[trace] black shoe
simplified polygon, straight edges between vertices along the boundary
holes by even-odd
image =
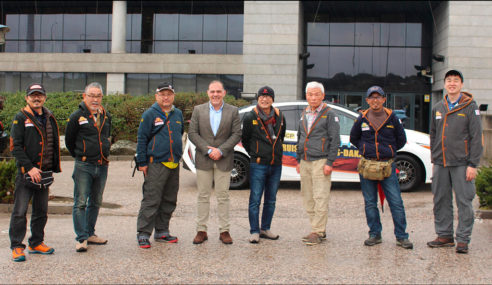
[[[157,235],[156,237],[154,233],[154,239],[157,242],[173,243],[177,243],[178,242],[178,238],[169,234],[166,235],[166,234],[158,236]]]
[[[150,248],[151,246],[151,244],[148,238],[144,237],[139,237],[138,239],[138,243],[140,248]]]
[[[457,253],[466,254],[468,253],[468,244],[466,243],[462,243],[458,242],[456,247],[456,251]]]
[[[364,245],[369,246],[373,246],[377,244],[382,243],[382,237],[379,235],[375,236],[371,236],[367,239],[364,241]]]
[[[396,245],[401,247],[405,249],[413,249],[413,243],[411,242],[407,239],[397,239],[396,244]]]

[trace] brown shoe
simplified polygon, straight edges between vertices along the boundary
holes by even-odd
[[[465,254],[468,253],[468,244],[466,243],[462,243],[458,242],[456,248],[456,252],[459,253]]]
[[[228,231],[226,231],[221,233],[220,232],[220,236],[219,239],[225,244],[232,244],[233,242],[233,241]]]
[[[196,236],[195,237],[193,241],[193,244],[200,244],[207,240],[208,240],[207,232],[202,231],[198,231]]]
[[[447,247],[454,247],[455,243],[453,238],[449,238],[437,237],[436,239],[427,243],[428,246],[432,248]]]

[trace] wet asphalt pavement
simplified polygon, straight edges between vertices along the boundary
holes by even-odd
[[[90,247],[86,253],[75,253],[75,242],[71,215],[50,215],[46,229],[45,242],[56,249],[55,254],[49,256],[26,254],[26,263],[12,263],[8,230],[10,214],[0,212],[0,283],[297,283],[479,283],[492,284],[492,220],[476,219],[469,254],[457,254],[454,248],[434,249],[426,247],[426,242],[435,238],[432,210],[432,196],[429,185],[423,186],[417,191],[403,194],[410,240],[414,242],[414,250],[406,250],[396,246],[389,207],[385,202],[385,211],[382,215],[383,231],[383,243],[372,247],[362,246],[368,230],[365,219],[363,202],[358,183],[335,183],[332,189],[326,241],[316,246],[305,246],[300,238],[309,232],[309,222],[302,206],[298,182],[282,183],[277,198],[277,206],[271,230],[280,235],[280,240],[263,240],[258,244],[250,244],[247,240],[250,232],[247,214],[249,190],[231,191],[231,235],[234,241],[233,245],[224,245],[219,241],[215,198],[213,194],[209,227],[209,240],[199,246],[191,244],[195,233],[196,179],[191,172],[181,169],[178,205],[170,226],[172,234],[178,236],[179,242],[175,244],[152,243],[152,249],[139,249],[136,240],[136,217],[140,206],[142,178],[141,172],[131,179],[130,161],[117,161],[111,163],[104,197],[105,207],[101,209],[95,234],[109,239],[108,245]],[[64,161],[62,165],[63,173],[57,174],[50,193],[58,198],[50,202],[50,207],[66,207],[71,205],[73,186],[71,178],[74,162]]]

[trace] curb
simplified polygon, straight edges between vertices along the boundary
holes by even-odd
[[[492,210],[476,210],[476,215],[483,219],[492,219]]]

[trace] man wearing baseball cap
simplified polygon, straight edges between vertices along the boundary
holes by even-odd
[[[42,84],[36,83],[30,85],[27,89],[25,99],[28,105],[15,115],[11,131],[11,151],[16,160],[18,170],[16,178],[14,196],[14,208],[12,212],[9,231],[13,260],[17,262],[25,261],[24,250],[26,246],[22,242],[26,233],[26,214],[32,197],[31,234],[28,248],[30,253],[47,254],[52,254],[54,249],[44,244],[44,230],[47,220],[49,188],[43,185],[35,188],[27,179],[40,184],[43,176],[51,171],[60,173],[59,140],[58,124],[52,113],[43,106],[46,100],[46,92]]]
[[[257,95],[257,106],[245,115],[243,120],[242,139],[242,143],[250,157],[250,193],[249,204],[250,242],[257,243],[263,238],[274,240],[279,238],[278,234],[273,234],[270,230],[272,220],[275,209],[277,191],[279,186],[282,169],[283,143],[286,129],[286,125],[284,117],[282,113],[278,108],[272,107],[274,100],[274,90],[267,86],[259,88]],[[259,222],[259,209],[264,191],[264,198],[261,225],[261,229]]]
[[[432,109],[430,134],[431,154],[431,161],[433,165],[433,173],[432,188],[434,208],[436,239],[427,243],[430,248],[449,247],[455,247],[454,239],[457,241],[456,253],[467,253],[474,222],[474,212],[472,204],[475,194],[475,186],[474,182],[477,175],[477,169],[483,150],[482,129],[480,113],[477,104],[474,100],[472,94],[461,91],[463,87],[463,74],[457,70],[449,70],[445,75],[444,84],[447,94]],[[456,231],[456,237],[454,238],[453,217],[453,191],[454,189],[458,211],[458,225]]]
[[[406,217],[398,179],[396,175],[396,165],[394,161],[397,150],[401,149],[406,143],[406,134],[400,121],[392,110],[384,107],[387,98],[382,88],[378,86],[371,86],[366,93],[366,101],[370,108],[361,113],[355,122],[350,133],[350,142],[359,149],[359,153],[363,156],[358,166],[361,188],[364,199],[366,219],[369,229],[369,238],[364,241],[364,245],[373,246],[382,242],[381,232],[382,227],[377,206],[378,188],[379,182],[389,203],[394,225],[394,233],[396,237],[396,245],[406,249],[413,249],[413,243],[408,240]],[[377,172],[384,173],[381,177],[368,177],[367,172],[362,169],[370,163],[374,166],[384,166],[386,171],[382,170]]]
[[[138,131],[136,159],[139,171],[144,173],[143,195],[137,221],[137,240],[140,248],[151,248],[150,237],[154,231],[154,240],[158,242],[175,243],[179,240],[169,232],[169,221],[176,207],[177,197],[179,186],[179,164],[182,154],[182,135],[184,131],[182,112],[173,105],[175,97],[173,86],[168,83],[162,83],[157,86],[155,97],[155,103],[143,113]]]

